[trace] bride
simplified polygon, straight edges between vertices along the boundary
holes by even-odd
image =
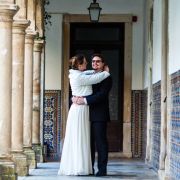
[[[93,173],[92,170],[91,156],[90,147],[90,133],[89,110],[89,105],[80,105],[72,104],[69,111],[67,119],[66,130],[64,142],[58,175],[88,175]],[[70,59],[70,63],[71,69],[69,70],[69,74],[70,84],[73,96],[87,96],[92,94],[92,85],[100,82],[109,76],[109,69],[110,68],[106,67],[103,72],[97,73],[93,73],[93,70],[85,71],[86,69],[87,63],[86,59],[84,55],[76,55]]]

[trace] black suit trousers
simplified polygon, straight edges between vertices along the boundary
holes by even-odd
[[[92,163],[92,167],[94,167],[95,157],[95,152],[97,149],[98,159],[98,170],[101,172],[106,172],[107,170],[108,152],[107,132],[107,122],[99,122],[95,121],[94,123],[92,120],[91,125],[91,151]]]

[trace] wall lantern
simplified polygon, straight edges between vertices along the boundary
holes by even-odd
[[[93,0],[93,3],[91,3],[88,9],[89,10],[90,20],[92,22],[98,22],[99,20],[100,13],[102,9],[99,5],[99,3],[96,3],[96,0]]]

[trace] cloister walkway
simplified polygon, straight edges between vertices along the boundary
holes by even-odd
[[[133,179],[140,180],[158,180],[158,177],[156,172],[145,164],[142,160],[133,159],[129,160],[125,159],[117,159],[115,160],[109,160],[107,170],[108,168],[108,175],[103,177],[87,176],[57,176],[58,169],[59,167],[59,163],[57,162],[43,163],[39,163],[37,169],[30,170],[30,172],[29,176],[23,177],[18,177],[18,180],[99,180],[117,180],[124,179],[129,180]]]

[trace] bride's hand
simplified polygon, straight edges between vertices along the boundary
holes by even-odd
[[[75,96],[74,95],[71,99],[74,104],[77,104],[77,101],[79,97]]]
[[[83,97],[80,97],[78,98],[76,103],[79,105],[84,105],[85,104],[84,99]]]
[[[71,99],[74,104],[80,105],[84,105],[85,104],[84,99],[82,96],[73,96],[72,99]]]
[[[104,67],[104,71],[105,71],[109,72],[109,68],[108,65],[105,65]]]

